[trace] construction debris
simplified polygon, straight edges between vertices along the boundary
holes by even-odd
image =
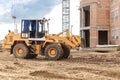
[[[94,48],[92,49],[95,51],[102,51],[100,52],[107,51],[120,51],[120,46],[118,45],[98,45]]]

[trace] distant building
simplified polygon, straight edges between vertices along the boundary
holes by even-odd
[[[83,38],[84,42],[84,47],[96,47],[96,45],[106,45],[111,44],[116,45],[120,45],[120,36],[119,38],[120,32],[120,0],[81,0],[80,7],[81,22],[80,27],[81,37]]]

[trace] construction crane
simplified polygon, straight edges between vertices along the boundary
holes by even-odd
[[[62,0],[62,31],[66,31],[64,30],[68,29],[70,30],[70,0]],[[65,33],[62,35],[65,36]]]

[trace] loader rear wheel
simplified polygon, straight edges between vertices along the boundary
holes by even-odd
[[[13,49],[13,53],[16,58],[28,58],[29,50],[26,45],[25,45],[21,43],[17,44],[16,44]]]
[[[52,44],[48,45],[45,49],[45,55],[48,60],[59,60],[62,54],[62,49],[59,45],[55,44]]]
[[[64,44],[62,44],[63,54],[63,58],[68,58],[70,54],[70,50],[68,46]]]

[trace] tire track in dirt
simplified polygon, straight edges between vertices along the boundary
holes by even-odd
[[[75,70],[79,71],[77,70],[81,71],[95,74],[95,75],[99,75],[103,76],[108,77],[119,79],[120,79],[120,72],[109,71],[105,70],[101,70],[95,69],[84,67],[77,67],[73,68],[68,68],[68,70]]]
[[[76,58],[72,58],[64,60],[64,61],[72,63],[81,63],[94,64],[108,63],[113,64],[120,64],[120,57],[113,58],[109,57],[110,58],[102,57],[74,57]]]
[[[63,79],[76,80],[81,80],[83,79],[73,78],[68,77],[61,75],[57,74],[46,71],[36,71],[32,72],[28,75],[34,76],[41,77],[41,76],[45,78],[50,78],[59,79]]]
[[[6,72],[8,71],[4,69],[0,69],[0,72]]]
[[[6,65],[5,66],[4,68],[0,68],[0,72],[9,72],[7,71],[11,72],[12,70],[16,70],[16,68]]]
[[[15,69],[17,68],[13,67],[6,65],[5,69],[10,70],[17,70]]]

